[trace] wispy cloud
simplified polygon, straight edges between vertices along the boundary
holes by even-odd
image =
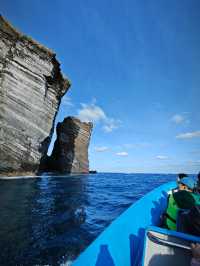
[[[78,110],[78,115],[77,115],[80,120],[86,122],[94,122],[92,123],[102,122],[103,124],[102,128],[103,128],[104,131],[108,133],[113,131],[115,129],[119,128],[121,124],[121,121],[117,119],[111,118],[107,116],[102,108],[96,105],[96,99],[95,102],[90,103],[92,104],[88,104],[82,103],[81,106],[82,108]]]
[[[139,142],[137,143],[127,143],[122,145],[123,147],[127,149],[142,148],[149,148],[152,144],[148,142]]]
[[[103,129],[105,132],[109,132],[108,133],[113,131],[115,129],[119,128],[121,124],[121,122],[122,121],[111,118],[107,118],[105,121],[105,126],[104,124]]]
[[[62,105],[65,107],[73,107],[74,105],[72,102],[70,97],[66,96],[65,95],[62,99]]]
[[[96,147],[93,149],[97,152],[104,152],[109,150],[109,148],[105,146],[101,146],[103,147]]]
[[[92,122],[94,123],[99,121],[102,120],[106,119],[106,116],[103,110],[99,107],[94,104],[87,104],[81,103],[82,109],[78,110],[78,115],[79,119],[85,122]]]
[[[184,112],[180,114],[176,114],[172,116],[170,120],[174,123],[176,124],[180,124],[187,125],[191,122],[190,121],[188,117],[188,116],[190,113],[188,112]]]
[[[169,159],[168,156],[162,155],[158,155],[157,154],[156,159],[162,160],[166,160]]]
[[[123,157],[128,156],[128,153],[124,151],[120,152],[117,152],[116,155],[121,156],[125,156]]]
[[[192,131],[194,132],[183,133],[176,136],[177,139],[189,139],[196,138],[200,138],[200,131]]]
[[[186,121],[186,118],[182,115],[178,114],[174,114],[176,115],[172,116],[171,121],[177,124],[180,124]]]

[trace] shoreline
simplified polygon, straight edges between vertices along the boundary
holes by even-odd
[[[33,178],[39,176],[36,173],[32,172],[21,172],[15,171],[17,172],[0,173],[0,180],[9,180],[13,179],[28,178]]]
[[[86,175],[90,175],[90,173],[68,173],[50,172],[43,172],[39,173],[29,172],[13,172],[9,173],[0,173],[0,180],[5,180],[22,179],[37,178],[58,177],[63,177],[63,178],[67,176],[74,177],[72,176]]]

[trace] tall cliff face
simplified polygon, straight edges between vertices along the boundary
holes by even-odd
[[[68,173],[88,173],[89,171],[88,148],[91,134],[92,130],[92,123],[86,123],[82,122],[78,119],[73,117],[66,117],[62,123],[57,123],[57,138],[54,144],[54,148],[51,156],[47,159],[47,163],[46,168],[50,170]]]
[[[59,65],[54,53],[26,36],[17,31],[0,15],[0,173],[4,172],[21,171],[33,171],[37,169],[43,156],[46,155],[53,131],[55,116],[58,110],[61,98],[68,89],[70,85],[69,81],[62,76]]]

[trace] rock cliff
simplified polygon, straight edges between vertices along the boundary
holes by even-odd
[[[46,170],[49,170],[70,173],[89,173],[88,148],[91,134],[92,130],[92,123],[86,123],[82,122],[78,119],[73,117],[66,117],[62,123],[58,123],[56,128],[57,134],[57,138],[55,142],[52,154],[47,160],[46,166]]]
[[[61,98],[69,88],[70,84],[68,80],[64,78],[60,70],[59,63],[56,59],[55,54],[50,50],[44,47],[30,38],[22,34],[11,26],[1,15],[0,18],[0,173],[8,173],[14,171],[22,172],[23,171],[36,171],[43,157],[46,155],[53,131],[55,117],[60,104]]]

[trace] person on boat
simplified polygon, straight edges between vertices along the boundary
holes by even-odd
[[[180,184],[182,179],[186,177],[188,177],[188,175],[184,173],[179,173],[176,181],[177,183],[177,187],[173,189],[168,193],[170,194],[176,192],[179,190],[179,184]]]
[[[188,175],[184,173],[180,173],[178,174],[177,183],[179,184],[183,178],[188,177]]]
[[[180,179],[178,189],[179,187],[179,191],[184,190],[189,192],[193,192],[194,187],[195,189],[195,184],[196,184],[194,180],[193,179],[188,177],[183,177],[185,178]]]
[[[185,177],[180,180],[179,184],[178,189],[176,192],[172,191],[168,198],[168,204],[166,212],[164,215],[164,226],[171,230],[177,230],[177,221],[178,213],[181,209],[188,210],[194,206],[199,204],[199,197],[196,197],[196,194],[192,193],[195,186],[195,183],[193,179],[186,177]]]
[[[200,266],[200,244],[198,243],[194,244],[193,242],[191,245],[192,257],[192,259],[190,265],[191,266]]]
[[[200,205],[196,205],[187,211],[183,211],[183,212],[179,214],[177,223],[177,227],[178,231],[189,234],[194,235],[199,237],[200,235]]]

